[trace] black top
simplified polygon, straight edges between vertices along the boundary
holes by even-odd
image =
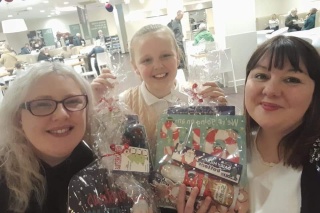
[[[52,59],[52,57],[48,54],[46,54],[42,52],[40,52],[38,56],[38,63],[40,61],[44,61],[42,60],[47,61],[51,61]]]
[[[70,180],[69,187],[69,193],[68,208],[70,213],[94,213],[113,212],[130,213],[134,202],[131,197],[129,197],[127,193],[121,189],[119,185],[115,184],[115,180],[119,178],[128,174],[120,172],[120,173],[113,172],[111,176],[107,168],[103,167],[98,159],[78,173]],[[133,195],[139,191],[137,191],[131,194]]]
[[[46,186],[46,197],[44,203],[41,208],[33,195],[30,201],[28,209],[25,213],[67,213],[68,184],[73,175],[74,175],[91,163],[94,159],[93,153],[89,147],[84,143],[82,141],[74,150],[70,156],[63,162],[57,166],[51,167],[47,164],[45,162],[41,162],[43,170],[42,171],[47,181]],[[3,181],[0,185],[0,213],[9,213],[8,209],[9,191],[5,183]]]
[[[301,213],[311,213],[320,212],[320,171],[317,171],[317,169],[315,163],[312,163],[306,162],[303,167],[303,169],[301,177],[301,199],[302,197],[301,204]],[[320,163],[319,161],[318,164]]]

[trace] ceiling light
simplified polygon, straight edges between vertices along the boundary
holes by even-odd
[[[78,9],[74,6],[69,6],[65,7],[56,7],[55,9],[56,11],[65,12],[75,11]]]
[[[24,19],[7,19],[9,20],[4,20],[2,21],[2,25],[3,33],[12,33],[26,31],[28,30],[25,22]]]
[[[13,15],[8,15],[8,19],[9,18],[13,17]]]
[[[27,7],[27,10],[32,10],[32,7]]]
[[[44,10],[40,10],[41,13],[44,13],[46,11]]]
[[[49,17],[51,17],[51,15],[46,16]]]
[[[44,3],[48,3],[50,2],[46,0],[44,1],[42,2]]]
[[[69,2],[64,2],[64,6],[65,5],[69,4]]]

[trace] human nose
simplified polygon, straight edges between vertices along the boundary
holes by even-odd
[[[53,115],[53,120],[64,119],[68,118],[69,117],[69,113],[65,107],[64,107],[62,103],[57,103],[57,107],[55,111],[53,112],[52,117]]]
[[[282,91],[281,86],[281,82],[275,80],[275,79],[271,79],[267,81],[266,80],[263,90],[263,94],[267,96],[267,97],[271,97],[278,96],[280,95]]]
[[[155,69],[159,69],[163,67],[162,61],[160,59],[156,59],[155,61],[154,59],[154,67]]]

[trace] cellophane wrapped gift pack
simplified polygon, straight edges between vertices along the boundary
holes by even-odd
[[[155,189],[158,200],[158,206],[169,208],[175,208],[177,196],[179,191],[179,185],[183,183],[187,186],[187,199],[193,187],[198,187],[200,191],[196,203],[195,210],[201,205],[201,201],[208,195],[212,198],[212,205],[216,208],[216,212],[247,212],[249,207],[246,174],[245,121],[243,116],[239,115],[235,115],[235,107],[231,106],[192,106],[186,107],[176,106],[168,109],[167,113],[162,114],[161,118],[157,125],[157,143],[155,165],[155,169],[152,175],[152,183]]]
[[[156,206],[154,202],[154,194],[149,183],[150,161],[149,150],[144,126],[139,123],[138,116],[133,114],[125,105],[118,100],[114,92],[111,91],[103,96],[96,108],[96,115],[93,123],[92,136],[94,139],[93,151],[97,157],[95,161],[75,175],[71,180],[69,184],[68,195],[68,209],[69,213],[102,213],[106,212],[113,213],[143,213],[157,212]]]

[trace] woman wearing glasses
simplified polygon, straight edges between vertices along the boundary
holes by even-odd
[[[67,198],[68,184],[72,176],[94,160],[93,153],[83,140],[89,141],[88,135],[90,128],[90,120],[92,116],[92,97],[89,84],[71,68],[59,63],[49,63],[45,62],[36,65],[30,69],[26,75],[21,78],[16,79],[7,91],[0,107],[0,212],[47,212],[63,213],[67,212]]]

